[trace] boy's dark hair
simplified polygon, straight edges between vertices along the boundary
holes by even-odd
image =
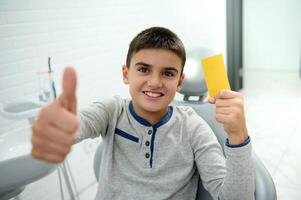
[[[126,60],[126,64],[129,69],[130,65],[130,62],[133,55],[139,51],[143,49],[164,49],[169,50],[173,52],[179,56],[182,61],[182,67],[184,67],[186,59],[186,54],[184,46],[182,42],[175,33],[166,28],[160,27],[151,27],[141,32],[135,37],[134,37],[129,46],[129,47]]]

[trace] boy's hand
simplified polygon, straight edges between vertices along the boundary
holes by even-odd
[[[76,131],[78,127],[78,120],[76,114],[76,75],[74,69],[70,67],[66,67],[64,71],[62,87],[64,92],[53,102],[44,107],[41,111],[37,119],[32,126],[32,139],[31,137],[32,147],[31,154],[33,157],[53,163],[58,163],[62,162],[70,151],[73,144],[74,144],[76,137]]]
[[[243,96],[239,93],[234,91],[226,90],[221,90],[216,97],[211,97],[208,102],[216,105],[216,120],[224,125],[224,128],[228,135],[228,139],[230,144],[240,144],[244,142],[248,137],[248,133],[246,125],[244,110],[244,105]]]

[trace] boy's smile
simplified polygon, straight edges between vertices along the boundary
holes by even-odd
[[[144,49],[139,51],[132,56],[130,67],[123,65],[123,77],[124,83],[129,84],[130,95],[131,95],[134,107],[134,111],[141,117],[153,124],[157,122],[164,117],[167,113],[169,103],[173,100],[175,94],[182,86],[184,75],[181,73],[183,69],[181,60],[176,54],[169,50],[159,49]]]

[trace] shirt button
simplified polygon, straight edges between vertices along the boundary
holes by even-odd
[[[150,144],[149,140],[148,142],[147,140],[145,143],[146,146],[149,146]]]
[[[152,134],[152,130],[149,130],[148,133],[150,136]]]
[[[147,152],[145,155],[145,158],[149,158],[150,156],[149,152],[148,154]]]

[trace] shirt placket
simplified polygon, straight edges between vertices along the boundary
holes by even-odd
[[[151,145],[151,139],[153,132],[153,131],[152,127],[148,127],[150,128],[146,129],[143,139],[142,143],[143,151],[144,167],[146,168],[150,168],[151,151],[150,147]]]

